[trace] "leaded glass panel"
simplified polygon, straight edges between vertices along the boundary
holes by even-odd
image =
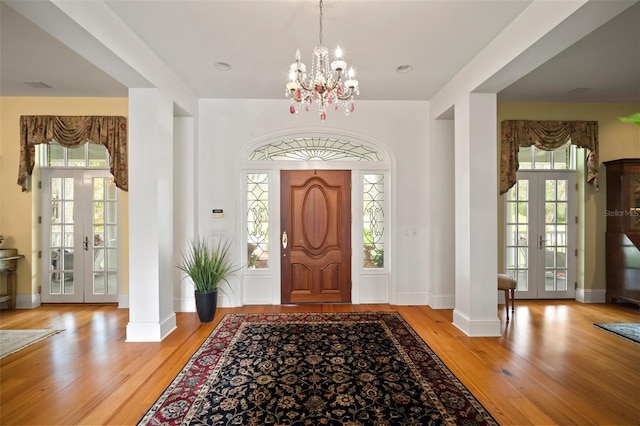
[[[364,264],[364,268],[384,268],[384,174],[363,174],[363,233],[364,237],[363,244],[364,255],[363,260]]]
[[[252,161],[279,161],[283,160],[294,161],[367,161],[378,162],[383,161],[376,150],[363,145],[338,139],[322,138],[297,138],[269,144],[259,147],[250,154],[248,159]]]
[[[268,232],[268,174],[264,173],[250,173],[246,175],[247,181],[247,268],[260,269],[268,268],[269,249]]]

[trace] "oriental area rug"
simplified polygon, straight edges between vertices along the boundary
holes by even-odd
[[[492,416],[452,373],[397,312],[365,312],[357,313],[235,314],[227,314],[170,385],[142,418],[138,425],[427,425],[498,425]]]
[[[640,344],[640,323],[602,323],[593,325],[597,327],[616,335],[632,342]]]
[[[47,329],[32,329],[30,330],[0,330],[0,359],[1,359],[22,349],[32,344],[58,333],[63,330]]]

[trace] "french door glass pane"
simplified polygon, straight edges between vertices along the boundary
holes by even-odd
[[[105,295],[117,293],[117,285],[114,284],[118,265],[117,264],[117,208],[115,200],[107,201],[112,193],[111,188],[115,186],[112,178],[100,177],[94,177],[92,189],[93,199],[92,223],[93,235],[92,244],[93,260],[92,264],[93,294]],[[110,249],[105,249],[105,242]]]
[[[507,247],[516,245],[517,239],[517,225],[510,225],[510,224],[506,226],[506,241]]]
[[[528,246],[528,225],[518,225],[518,238],[517,245],[522,246]]]
[[[557,183],[557,200],[562,201],[566,201],[568,200],[567,187],[567,181],[565,180],[558,180]]]
[[[519,180],[516,185],[507,192],[506,212],[506,273],[517,280],[517,289],[525,292],[528,288],[528,273],[529,217],[528,205],[529,193],[529,182],[526,180]]]
[[[506,210],[506,219],[507,223],[512,223],[516,222],[516,217],[517,211],[516,207],[517,207],[516,203],[507,203]]]
[[[74,294],[74,235],[75,231],[74,214],[74,178],[51,178],[50,182],[51,188],[50,212],[51,224],[49,247],[51,261],[48,279],[49,293],[60,295]]]
[[[520,269],[528,269],[528,248],[519,248],[518,251],[518,260],[517,267]]]
[[[567,213],[567,181],[560,179],[545,179],[545,239],[545,291],[567,291],[567,247],[568,243],[567,238],[567,226],[568,222]]]
[[[516,269],[516,252],[517,248],[513,247],[507,247],[506,250],[506,267],[507,271]]]
[[[519,180],[517,186],[517,195],[516,199],[521,200],[519,201],[524,201],[528,200],[529,196],[529,190],[528,192],[529,182],[526,180]]]

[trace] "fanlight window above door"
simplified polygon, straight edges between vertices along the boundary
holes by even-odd
[[[360,161],[379,162],[384,161],[376,150],[364,145],[338,139],[326,138],[294,138],[296,139],[284,140],[261,146],[249,154],[248,161],[341,161],[349,162]]]

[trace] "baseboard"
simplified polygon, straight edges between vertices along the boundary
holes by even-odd
[[[166,319],[160,322],[149,322],[139,323],[129,322],[126,327],[126,342],[157,342],[161,341],[173,331],[177,328],[176,317],[175,313],[171,313]]]
[[[118,297],[118,308],[124,309],[128,309],[129,307],[129,295],[127,294],[119,294]]]
[[[417,292],[419,293],[398,293],[396,297],[396,305],[428,305],[429,297],[427,293]]]
[[[41,299],[40,294],[33,294],[29,295],[17,295],[16,300],[16,309],[32,309],[41,306]],[[128,294],[122,294],[118,296],[118,308],[129,308],[129,298]]]
[[[453,314],[453,325],[458,328],[470,337],[490,337],[501,336],[500,330],[501,324],[497,316],[495,320],[472,320],[454,309]]]
[[[16,309],[31,309],[39,307],[41,305],[41,301],[40,294],[32,294],[30,295],[17,295],[16,298],[16,306],[15,304]]]
[[[434,309],[451,309],[455,308],[455,295],[437,295],[429,294],[429,306]]]
[[[584,289],[578,288],[580,289],[576,289],[576,301],[584,303],[606,303],[606,290],[602,289],[598,289],[594,290],[590,289]]]
[[[174,299],[174,308],[175,312],[196,312],[195,299],[194,297],[188,298]]]

